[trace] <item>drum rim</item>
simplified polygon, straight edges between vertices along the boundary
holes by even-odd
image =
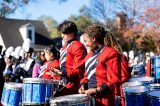
[[[130,92],[132,93],[126,92],[126,94],[133,95],[140,95],[148,93],[146,92],[134,93]]]
[[[6,82],[4,85],[4,86],[6,89],[10,89],[20,91],[22,91],[23,83],[16,83],[10,82]],[[18,86],[15,85],[18,84]]]
[[[76,102],[65,101],[59,102],[58,101],[53,103],[51,101],[50,104],[52,105],[56,105],[64,103],[65,103],[65,105],[79,105],[85,103],[90,101],[88,101]],[[64,104],[63,104],[63,105],[64,105]]]
[[[155,91],[159,91],[160,93],[160,90],[154,90],[147,92],[147,96],[150,98],[159,99],[160,97],[150,95],[148,94]]]
[[[147,85],[152,88],[157,87],[159,87],[160,89],[160,85],[160,84],[156,83],[151,84]],[[159,85],[159,86],[153,86],[155,85]]]
[[[40,105],[47,104],[45,102],[39,103],[37,103],[25,102],[20,103],[23,105]]]
[[[46,83],[52,84],[56,82],[53,80],[46,79]]]
[[[1,100],[2,106],[4,105],[5,106],[9,105]]]
[[[56,97],[50,98],[50,104],[52,104],[53,102],[53,104],[57,102],[58,101],[63,103],[67,102],[71,102],[69,103],[71,104],[75,103],[73,102],[80,103],[84,102],[89,101],[89,95],[83,94],[71,94],[73,95],[68,95]],[[75,96],[80,95],[82,96],[80,98],[76,98],[76,99],[74,98],[70,99],[72,98],[67,98],[68,97],[73,97],[71,96],[75,97],[73,96],[77,97]],[[61,98],[66,98],[65,101],[64,99],[62,100]],[[60,99],[57,99],[58,98]]]
[[[23,83],[46,83],[46,79],[42,78],[24,78],[23,81]]]
[[[65,103],[69,104],[73,103],[75,102],[71,99],[61,100],[50,99],[50,104]],[[69,102],[70,102],[71,103],[69,103]]]
[[[133,81],[146,82],[153,82],[154,81],[154,77],[142,76],[140,77],[134,77],[129,79],[129,82],[135,82]],[[148,78],[152,80],[145,81],[138,81],[140,80],[137,80],[141,78]],[[138,79],[136,80],[131,80],[133,79]]]
[[[133,87],[129,87],[125,89],[125,93],[128,94],[135,94],[133,95],[137,94],[137,95],[148,92],[149,90],[147,87],[143,86],[135,86]],[[145,91],[137,92],[129,92],[128,89],[132,89],[135,90],[133,89],[138,90],[138,88],[143,88],[144,90]]]
[[[59,80],[53,80],[53,83],[59,85]]]
[[[133,86],[126,86],[124,86],[128,84],[129,85],[129,83],[134,84],[139,84],[137,85],[134,86],[138,86],[142,86],[144,84],[142,82],[138,81],[135,81],[131,82],[126,82],[121,85],[125,88],[128,87],[135,87]]]

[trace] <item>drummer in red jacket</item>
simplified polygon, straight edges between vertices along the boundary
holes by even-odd
[[[39,76],[39,77],[42,76],[42,78],[49,79],[59,80],[60,79],[59,76],[53,76],[50,72],[50,71],[52,68],[56,68],[59,69],[59,53],[58,49],[54,46],[52,45],[47,46],[44,50],[45,54],[46,61],[47,60],[44,64],[45,65],[41,66],[41,72]]]
[[[63,82],[64,82],[65,86],[60,89],[54,96],[59,96],[73,94],[79,93],[78,92],[80,81],[82,79],[84,71],[85,66],[84,63],[84,59],[87,54],[86,48],[85,47],[81,42],[76,39],[77,32],[78,32],[76,24],[71,21],[67,21],[67,20],[65,21],[59,25],[58,30],[60,31],[62,38],[65,43],[65,45],[61,48],[60,53],[60,70],[56,69],[51,70],[56,74],[58,74],[60,75]]]
[[[146,76],[150,77],[151,75],[151,58],[149,53],[146,53],[145,58],[146,67],[145,65],[146,72]]]
[[[85,59],[85,73],[84,77],[81,81],[81,85],[79,91],[79,93],[83,93],[93,95],[95,96],[95,105],[98,106],[115,106],[115,96],[116,84],[118,84],[121,82],[120,79],[118,64],[118,57],[119,53],[113,48],[112,47],[104,46],[104,37],[106,33],[104,28],[101,26],[93,24],[86,29],[83,35],[83,38],[85,42],[85,45],[91,50]]]
[[[115,93],[116,99],[117,101],[116,102],[118,106],[120,105],[121,106],[125,106],[124,94],[122,88],[122,84],[128,81],[131,76],[131,73],[129,72],[128,61],[127,57],[123,54],[121,46],[120,46],[118,41],[110,32],[106,31],[105,41],[104,41],[107,46],[112,47],[119,53],[119,62],[118,60],[119,64],[119,69],[120,69],[122,70],[118,72],[120,72],[119,74],[121,75],[120,80],[121,78],[121,83],[117,85],[116,89],[117,87],[117,89]],[[121,100],[121,104],[120,102]]]

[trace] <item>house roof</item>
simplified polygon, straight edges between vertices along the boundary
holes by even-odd
[[[19,30],[19,28],[24,26],[25,25],[31,25],[35,26],[35,44],[38,45],[39,49],[41,44],[43,48],[44,45],[48,45],[53,43],[52,42],[50,35],[49,37],[49,34],[42,21],[30,20],[26,20],[12,19],[8,19],[0,18],[0,33],[4,42],[4,43],[7,49],[9,46],[18,47],[16,46],[21,46],[23,42],[23,40]],[[37,47],[36,45],[35,47]]]
[[[24,27],[33,27],[33,24],[29,23],[26,24],[21,26],[21,28]]]

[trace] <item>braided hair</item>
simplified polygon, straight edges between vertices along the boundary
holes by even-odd
[[[104,40],[105,45],[108,45],[106,46],[112,47],[117,50],[118,53],[122,54],[122,52],[123,54],[122,49],[119,43],[118,44],[118,40],[114,38],[112,34],[110,32],[106,31],[106,34]]]

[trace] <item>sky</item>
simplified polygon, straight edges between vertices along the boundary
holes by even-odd
[[[10,15],[9,18],[20,19],[30,19],[35,20],[42,16],[42,15],[49,16],[50,16],[58,22],[62,22],[63,20],[68,19],[69,16],[72,15],[79,15],[79,10],[83,5],[87,5],[89,4],[89,0],[68,0],[65,2],[61,3],[57,0],[36,0],[36,2],[30,3],[24,8],[22,9],[18,9],[15,13]]]

